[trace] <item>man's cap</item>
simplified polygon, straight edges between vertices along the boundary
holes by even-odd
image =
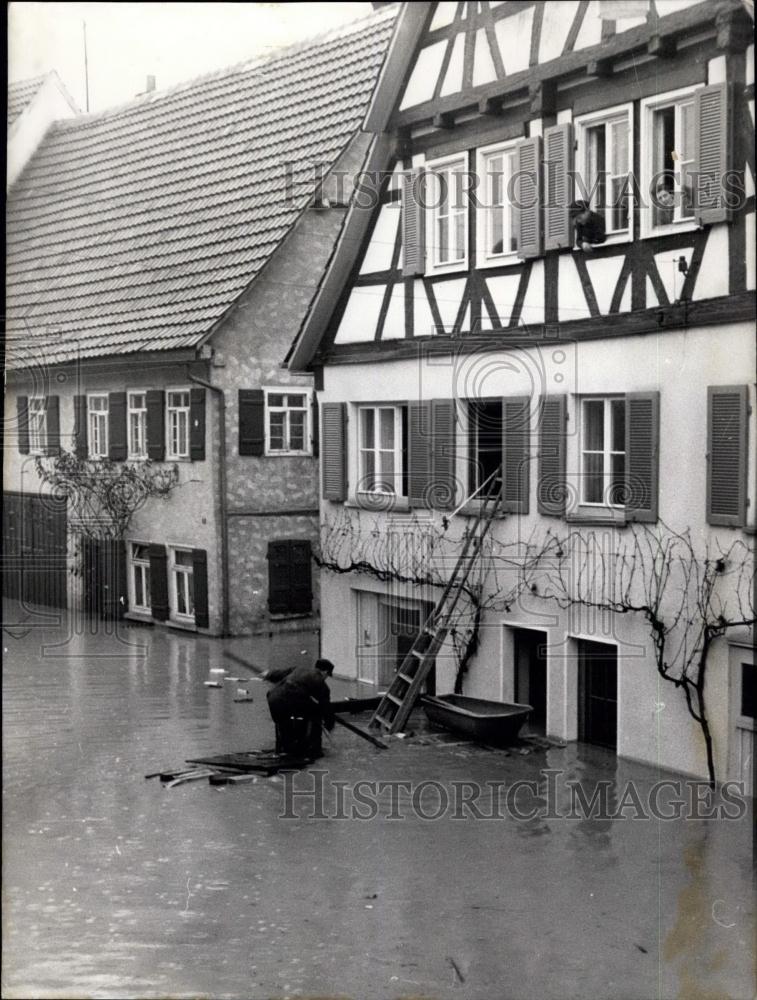
[[[326,659],[318,659],[315,663],[315,667],[320,670],[327,673],[329,675],[333,674],[334,668],[334,664],[330,660]]]

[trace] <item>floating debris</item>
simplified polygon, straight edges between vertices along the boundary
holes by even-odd
[[[222,688],[222,683],[217,681],[205,681],[204,686],[212,688]]]

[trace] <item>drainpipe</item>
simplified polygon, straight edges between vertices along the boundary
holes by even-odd
[[[216,394],[218,401],[218,409],[220,438],[219,445],[219,469],[218,474],[220,497],[221,540],[221,576],[222,598],[222,635],[227,636],[230,632],[229,584],[228,537],[227,482],[227,474],[226,459],[227,455],[226,438],[226,414],[225,397],[223,389],[195,375],[188,373],[189,380]]]

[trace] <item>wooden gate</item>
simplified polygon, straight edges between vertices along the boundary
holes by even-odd
[[[83,576],[83,600],[85,612],[92,617],[107,620],[113,620],[121,618],[127,609],[127,586],[125,544],[120,541],[105,539],[93,539],[86,536],[80,536],[81,548],[81,561]]]
[[[32,495],[9,491],[3,493],[3,560],[2,565],[3,595],[20,601],[27,605],[33,604],[66,609],[67,605],[67,522],[66,501],[47,495]]]

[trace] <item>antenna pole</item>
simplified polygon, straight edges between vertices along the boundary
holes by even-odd
[[[89,112],[89,92],[88,69],[87,38],[86,27],[86,23],[84,20],[83,23],[84,60],[85,80],[85,93],[86,111]]]

